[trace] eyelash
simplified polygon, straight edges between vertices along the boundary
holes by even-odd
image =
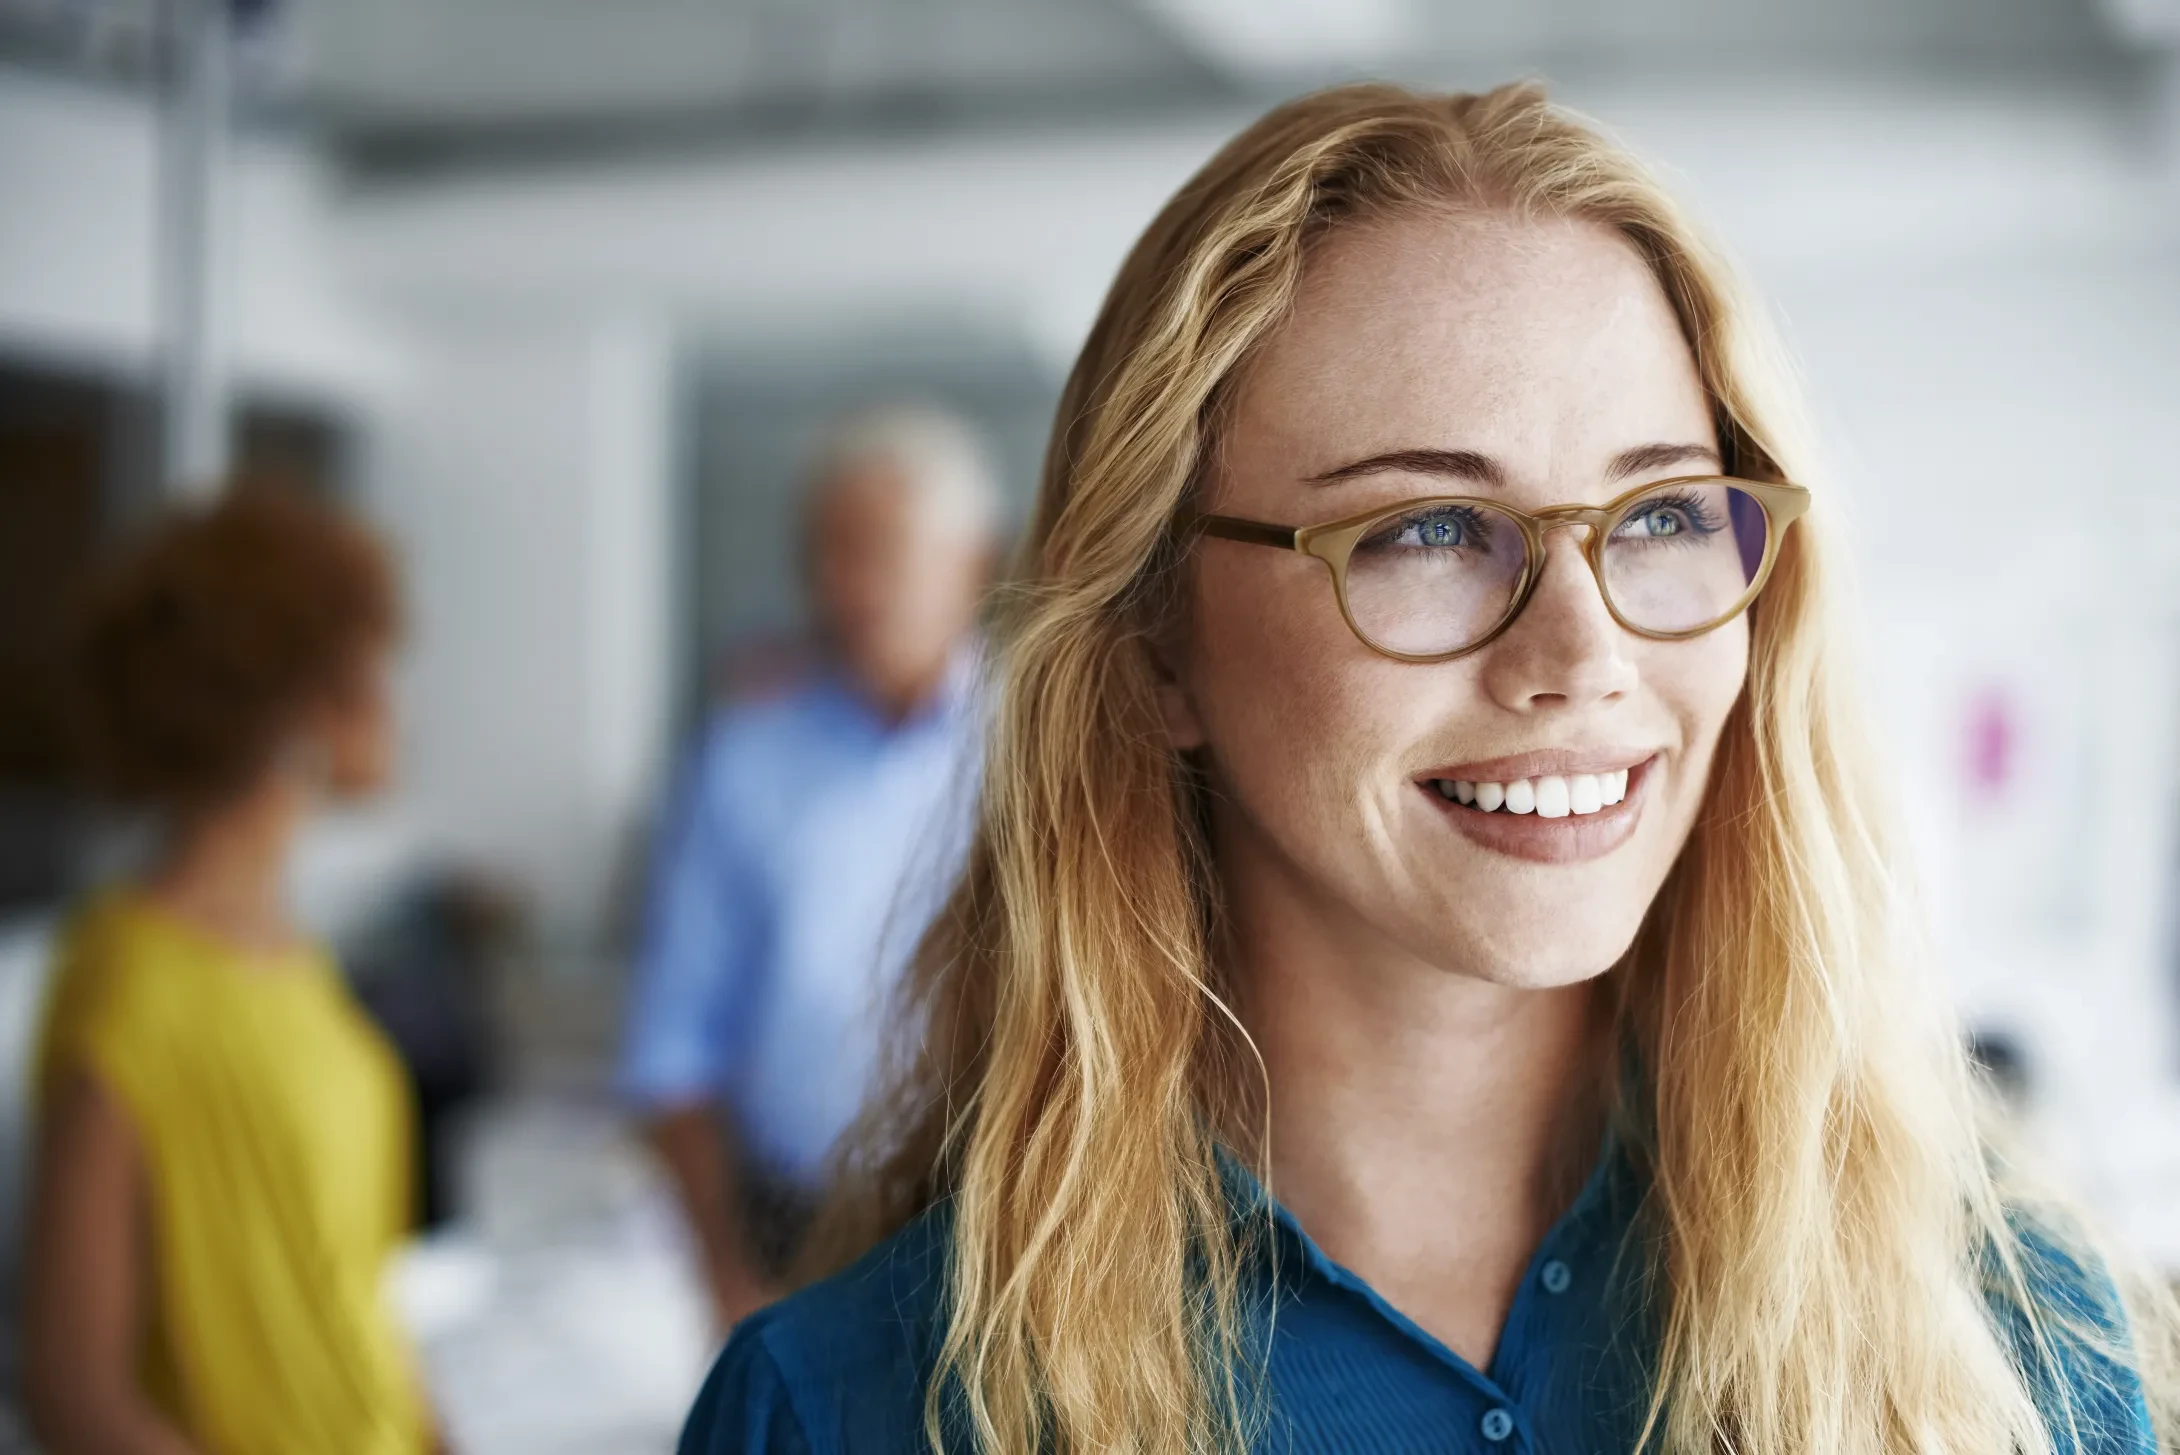
[[[1396,518],[1356,545],[1358,549],[1383,548],[1391,545],[1407,532],[1437,521],[1453,520],[1461,527],[1462,539],[1458,546],[1429,546],[1419,541],[1417,545],[1423,549],[1457,549],[1463,546],[1488,546],[1490,526],[1481,513],[1470,508],[1453,506],[1437,506]]]
[[[1665,509],[1679,510],[1687,517],[1691,532],[1698,535],[1712,535],[1721,528],[1714,512],[1696,495],[1681,490],[1665,495],[1650,497],[1643,501],[1640,508],[1626,517],[1629,522],[1652,510]]]

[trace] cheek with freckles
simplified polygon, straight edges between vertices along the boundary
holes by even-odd
[[[1451,710],[1443,699],[1453,672],[1408,666],[1369,651],[1347,629],[1320,565],[1295,557],[1285,575],[1246,568],[1264,563],[1206,558],[1194,576],[1186,678],[1194,720],[1230,799],[1287,857],[1303,862],[1366,859],[1398,862],[1394,820],[1407,809],[1397,757]]]
[[[1698,816],[1722,729],[1746,685],[1749,633],[1744,617],[1704,637],[1682,642],[1647,643],[1640,659],[1645,686],[1676,720],[1682,749],[1670,767],[1666,808],[1672,832],[1667,837],[1675,855]]]

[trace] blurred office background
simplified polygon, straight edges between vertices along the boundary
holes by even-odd
[[[0,0],[0,1071],[0,1247],[14,1244],[23,1056],[51,912],[99,871],[102,849],[44,712],[64,602],[90,558],[157,494],[177,448],[283,470],[353,503],[399,541],[414,605],[402,790],[311,843],[297,893],[393,1016],[448,998],[469,1045],[442,1152],[441,1221],[403,1277],[438,1396],[465,1451],[664,1451],[709,1350],[672,1204],[605,1094],[642,841],[672,753],[714,695],[800,625],[794,495],[811,447],[842,408],[904,396],[954,407],[985,429],[1020,512],[1060,381],[1121,252],[1167,193],[1256,109],[1306,86],[1362,74],[1459,87],[1537,73],[1668,170],[1769,297],[1804,368],[1861,576],[1870,679],[1957,995],[1988,1055],[2021,1077],[2028,1116],[2104,1214],[2180,1272],[2180,4],[2176,0],[811,0],[171,0]],[[179,387],[201,406],[194,437],[160,406]]]

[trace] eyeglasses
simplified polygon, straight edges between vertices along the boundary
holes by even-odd
[[[1693,475],[1645,484],[1600,507],[1564,505],[1527,513],[1497,501],[1462,497],[1419,498],[1325,524],[1292,528],[1225,515],[1191,514],[1180,523],[1186,532],[1303,552],[1327,564],[1344,619],[1365,645],[1386,656],[1409,662],[1442,662],[1479,649],[1505,631],[1524,608],[1542,574],[1548,531],[1571,524],[1589,527],[1583,552],[1612,618],[1632,633],[1659,640],[1687,639],[1715,630],[1746,609],[1768,580],[1786,529],[1809,508],[1809,493],[1797,485]]]

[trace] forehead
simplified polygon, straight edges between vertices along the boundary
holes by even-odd
[[[1444,214],[1359,226],[1325,239],[1311,258],[1288,318],[1269,336],[1239,382],[1224,449],[1230,466],[1259,470],[1276,458],[1289,478],[1316,473],[1380,451],[1415,448],[1474,449],[1498,456],[1514,481],[1589,469],[1629,446],[1664,441],[1709,442],[1709,414],[1689,349],[1659,284],[1630,246],[1607,229],[1586,223],[1521,220],[1494,214]]]

